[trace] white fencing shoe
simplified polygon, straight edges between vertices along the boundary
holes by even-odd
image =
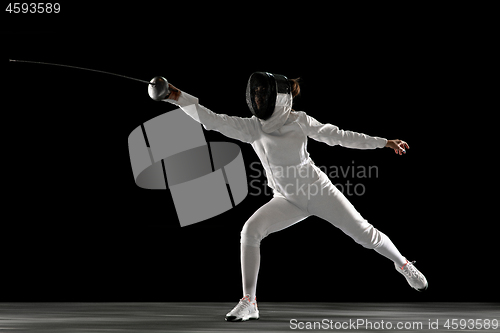
[[[227,321],[234,322],[252,320],[259,320],[259,313],[257,305],[256,298],[253,300],[250,299],[250,294],[246,294],[239,302],[230,312],[226,314],[225,320]]]
[[[428,287],[428,283],[425,277],[413,264],[417,261],[409,262],[407,260],[406,264],[401,267],[395,264],[397,271],[404,275],[411,287],[419,291],[425,291]]]

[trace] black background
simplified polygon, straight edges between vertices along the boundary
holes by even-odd
[[[364,217],[389,236],[407,259],[414,260],[430,282],[428,292],[420,294],[411,289],[389,260],[360,246],[324,220],[313,217],[263,240],[258,292],[260,301],[497,301],[494,269],[498,221],[485,212],[492,205],[481,197],[494,195],[494,173],[489,172],[486,157],[474,150],[482,136],[473,135],[478,118],[485,127],[480,101],[472,95],[477,80],[468,80],[480,68],[485,45],[476,40],[466,7],[457,15],[455,9],[369,8],[360,5],[352,8],[289,8],[285,11],[266,8],[195,8],[175,4],[159,8],[137,6],[109,8],[63,4],[61,14],[3,14],[2,53],[3,172],[2,271],[0,281],[4,287],[0,301],[231,301],[241,297],[239,233],[246,220],[272,196],[249,196],[234,209],[204,222],[180,229],[169,191],[143,190],[135,185],[128,155],[127,137],[138,125],[175,107],[149,99],[146,84],[112,76],[66,68],[9,62],[14,59],[50,62],[102,70],[146,80],[158,75],[200,99],[200,103],[219,113],[250,117],[244,98],[247,78],[254,71],[267,71],[302,78],[302,93],[293,106],[323,122],[370,135],[407,141],[412,149],[403,157],[388,149],[365,151],[334,147],[309,140],[309,151],[317,166],[378,166],[378,178],[350,180],[365,184],[366,193],[347,197]],[[250,146],[224,137],[220,133],[205,131],[206,141],[231,141],[240,145],[250,181],[257,172],[248,166],[258,160]],[[333,183],[345,183],[348,179],[333,179]]]

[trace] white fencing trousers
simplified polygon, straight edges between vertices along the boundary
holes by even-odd
[[[256,247],[260,247],[261,240],[270,234],[284,229],[312,215],[317,216],[326,220],[349,236],[356,242],[366,248],[375,249],[383,245],[386,236],[367,222],[347,199],[330,181],[323,173],[316,183],[320,182],[321,191],[316,190],[306,191],[306,197],[299,191],[287,193],[286,197],[281,193],[277,191],[271,200],[256,211],[246,222],[241,232],[241,244]]]
[[[263,238],[274,232],[282,230],[312,215],[317,216],[326,220],[349,236],[356,242],[368,249],[372,249],[401,266],[405,264],[406,260],[387,236],[375,228],[362,217],[342,193],[331,182],[327,176],[312,163],[307,163],[294,170],[288,169],[286,173],[279,174],[274,172],[270,175],[274,190],[274,196],[271,200],[256,211],[245,223],[241,232],[241,262],[243,289],[243,295],[249,294],[252,298],[256,296],[256,290],[260,261],[260,244]]]
[[[312,215],[317,216],[326,220],[349,236],[356,242],[367,248],[372,249],[401,266],[406,262],[406,258],[402,256],[398,250],[387,236],[375,228],[362,217],[347,199],[331,182],[326,175],[313,166],[318,171],[316,181],[311,182],[309,177],[302,177],[294,190],[285,194],[275,190],[275,195],[271,200],[256,211],[245,223],[241,232],[241,260],[243,295],[249,294],[252,299],[256,296],[257,281],[260,263],[260,241],[270,234],[284,229]],[[317,185],[323,190],[319,191],[313,186],[309,186],[305,196],[301,189],[303,180],[312,185]],[[276,186],[281,189],[284,187]]]

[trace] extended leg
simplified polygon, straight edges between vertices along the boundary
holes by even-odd
[[[345,233],[358,243],[367,248],[373,249],[400,266],[405,264],[406,260],[400,253],[389,238],[383,233],[378,230],[365,220],[343,194],[329,181],[324,180],[322,184],[322,191],[317,191],[318,195],[311,197],[308,208],[309,212],[328,221],[333,225],[339,228]]]
[[[308,211],[312,214],[325,219],[351,237],[358,243],[367,248],[373,249],[387,258],[393,261],[398,271],[405,276],[410,286],[419,291],[427,290],[428,283],[424,275],[411,263],[404,258],[392,242],[386,235],[375,228],[362,217],[340,191],[328,182],[323,182],[323,192],[309,200]]]

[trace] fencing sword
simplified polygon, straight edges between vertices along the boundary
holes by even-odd
[[[46,65],[62,67],[82,70],[95,72],[105,74],[111,75],[128,79],[148,84],[148,93],[151,98],[156,101],[160,101],[168,97],[170,93],[168,86],[168,81],[164,77],[158,76],[154,77],[151,81],[147,81],[118,74],[105,71],[73,66],[68,65],[51,63],[34,61],[9,59],[10,62],[25,63]]]

